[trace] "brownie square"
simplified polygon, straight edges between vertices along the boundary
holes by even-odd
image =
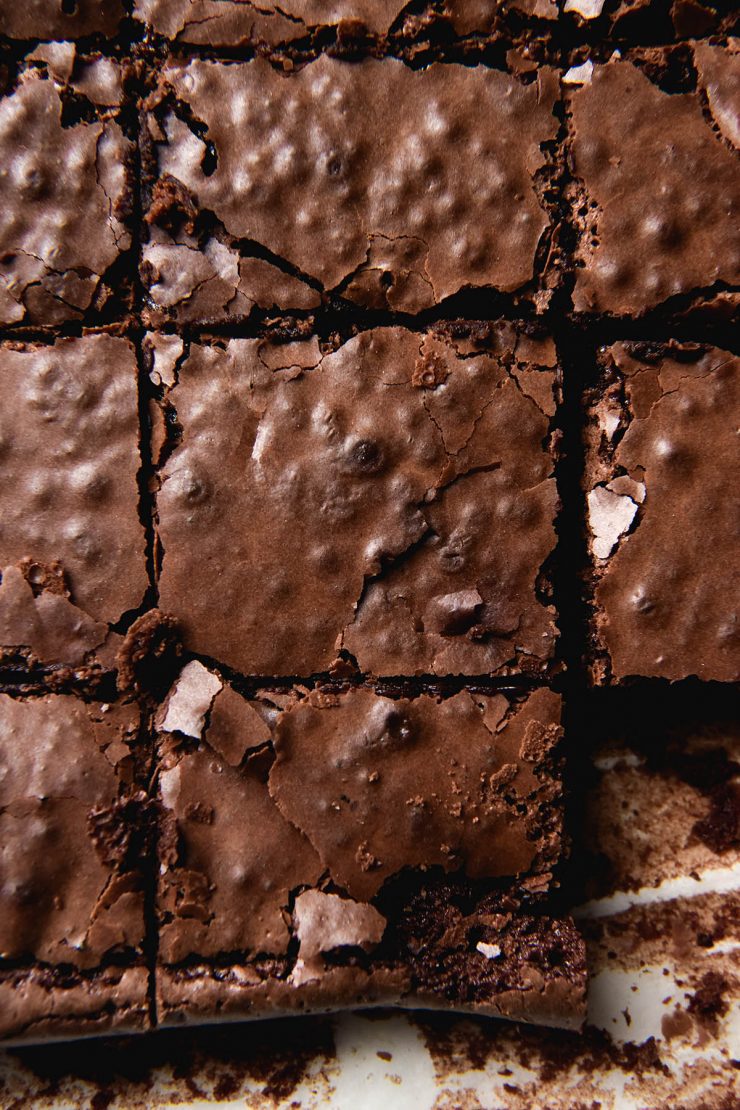
[[[125,1025],[143,1026],[147,1023],[146,971],[143,965],[144,897],[140,858],[145,840],[145,803],[136,781],[142,776],[139,711],[134,705],[90,703],[65,694],[17,700],[0,694],[0,1036],[29,1039],[49,1035],[71,1035]]]
[[[635,317],[656,309],[677,316],[709,304],[737,305],[737,287],[740,282],[740,172],[737,125],[739,57],[731,48],[697,43],[692,48],[697,75],[695,88],[678,92],[671,84],[670,54],[657,49],[634,61],[612,59],[606,64],[597,64],[568,95],[572,163],[574,175],[573,214],[578,236],[573,304],[577,313]]]
[[[0,383],[3,399],[0,421],[0,659],[20,658],[28,669],[40,664],[80,671],[92,664],[110,668],[120,638],[109,627],[141,604],[148,586],[144,529],[139,517],[138,473],[140,466],[136,352],[129,341],[101,333],[47,343],[0,343]]]
[[[65,40],[76,39],[95,34],[110,36],[115,35],[126,12],[123,0],[30,0],[20,5],[10,0],[0,0],[0,31],[11,39],[40,39]]]
[[[134,190],[129,179],[133,147],[115,117],[116,90],[104,91],[104,68],[82,67],[79,83],[70,72],[70,85],[60,79],[65,54],[41,49],[35,57],[52,59],[44,68],[22,67],[17,79],[0,98],[0,283],[0,325],[56,325],[70,320],[101,321],[127,318],[133,280],[129,217]]]
[[[326,56],[284,73],[260,56],[246,63],[168,62],[148,103],[149,242],[144,244],[142,276],[150,297],[149,323],[157,327],[166,320],[212,322],[244,318],[256,307],[308,308],[329,292],[365,306],[415,312],[437,304],[463,289],[482,288],[546,302],[541,272],[553,228],[543,195],[559,127],[553,112],[559,94],[555,72],[544,66],[529,85],[507,73],[476,66],[437,63],[417,71],[392,58],[351,63]]]
[[[208,346],[192,345],[162,403],[173,435],[162,451],[157,504],[160,607],[179,621],[187,649],[216,659],[244,674],[287,676],[327,672],[340,653],[350,653],[362,671],[378,675],[546,673],[552,665],[556,631],[543,568],[554,547],[557,500],[549,435],[557,385],[555,348],[548,338],[531,338],[507,324],[458,326],[420,334],[396,327],[369,330],[324,353],[315,338],[284,344],[258,340],[231,340]]]
[[[432,1005],[566,1025],[580,1024],[583,974],[581,945],[571,923],[537,915],[533,906],[548,885],[561,851],[560,697],[544,689],[522,698],[461,692],[445,699],[427,694],[391,698],[369,689],[264,691],[248,699],[195,660],[183,669],[159,714],[161,802],[158,998],[162,1023],[372,1004]]]
[[[740,359],[724,351],[695,344],[618,343],[600,352],[602,380],[588,401],[587,452],[585,480],[592,562],[589,585],[592,613],[591,667],[596,682],[619,682],[633,675],[678,680],[694,674],[706,680],[733,681],[740,677],[740,641],[738,637],[737,592],[738,559],[736,490],[738,486],[737,423]]]

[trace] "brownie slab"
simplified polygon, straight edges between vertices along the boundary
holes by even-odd
[[[537,916],[531,908],[548,885],[561,851],[560,698],[543,688],[520,700],[461,692],[445,700],[426,694],[410,698],[382,696],[370,689],[266,691],[248,700],[196,660],[185,666],[160,712],[160,790],[162,810],[158,993],[163,1023],[375,1004],[433,1005],[568,1024],[580,1021],[582,968],[578,937],[570,923]]]
[[[146,974],[143,966],[144,898],[140,860],[144,839],[144,796],[137,787],[142,765],[139,710],[134,705],[90,703],[64,694],[19,700],[0,694],[0,1035],[13,1038],[73,1034],[116,1025],[113,1014],[119,994],[123,1002],[122,1024],[146,1024]]]
[[[129,177],[133,146],[107,107],[96,107],[93,100],[100,99],[99,81],[94,81],[84,112],[62,99],[63,86],[37,68],[24,68],[15,84],[0,99],[0,315],[0,325],[24,324],[55,325],[68,320],[91,320],[105,314],[124,318],[131,277],[122,265],[132,242],[126,220],[133,200]]]
[[[576,183],[572,210],[578,236],[573,304],[577,313],[613,316],[639,316],[662,305],[679,314],[731,295],[736,305],[740,279],[740,162],[736,119],[740,101],[738,89],[738,55],[730,48],[695,44],[694,57],[698,78],[695,91],[668,91],[659,84],[668,56],[656,49],[643,69],[624,59],[596,65],[584,83],[568,95],[572,141],[571,154]]]
[[[698,345],[619,343],[601,351],[602,383],[589,402],[585,480],[591,549],[592,671],[596,682],[619,682],[632,675],[676,680],[692,675],[720,681],[735,681],[740,675],[737,605],[738,550],[736,508],[731,491],[738,487],[737,421],[740,360],[727,352]]]
[[[158,536],[162,551],[159,585],[160,608],[179,620],[187,649],[214,658],[245,674],[290,676],[326,672],[342,650],[355,657],[361,670],[379,675],[545,673],[552,664],[555,613],[545,600],[543,566],[555,544],[553,524],[557,501],[548,435],[557,382],[554,348],[549,339],[532,339],[498,323],[417,334],[400,328],[373,329],[324,354],[315,339],[284,344],[239,339],[212,346],[192,346],[163,402],[171,425],[179,429],[161,468],[157,502]]]
[[[143,246],[143,279],[149,290],[151,324],[158,326],[166,319],[208,322],[243,318],[255,305],[304,308],[323,291],[333,291],[360,305],[414,312],[434,305],[462,289],[476,286],[534,297],[537,289],[539,245],[553,230],[540,195],[549,156],[544,149],[555,142],[558,124],[553,112],[558,94],[554,71],[545,67],[528,86],[509,74],[480,67],[436,63],[415,72],[396,59],[369,59],[353,64],[325,56],[287,74],[260,57],[246,63],[224,64],[198,60],[165,66],[148,106],[151,240]]]
[[[0,343],[0,381],[2,388],[0,477],[0,653],[5,657],[21,655],[28,667],[38,663],[82,671],[89,663],[109,667],[119,643],[109,626],[141,604],[148,586],[144,530],[139,517],[138,471],[140,467],[136,353],[129,341],[103,334],[61,339],[51,343]]]

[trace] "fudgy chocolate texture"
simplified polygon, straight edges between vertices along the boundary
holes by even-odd
[[[320,290],[337,291],[357,304],[413,312],[435,305],[465,287],[488,287],[509,293],[536,293],[538,248],[552,226],[539,195],[547,173],[545,148],[556,140],[557,81],[553,70],[543,67],[529,86],[509,74],[481,67],[433,64],[416,72],[393,58],[351,63],[325,56],[286,74],[259,57],[246,63],[224,64],[198,60],[165,66],[147,119],[154,173],[147,219],[154,231],[143,249],[143,278],[148,287],[153,324],[163,319],[212,321],[242,318],[255,306],[310,307]],[[270,252],[270,260],[254,259],[254,243]],[[314,283],[305,286],[296,279],[296,272]]]
[[[442,1005],[567,1024],[580,1022],[583,960],[579,940],[570,924],[520,913],[517,897],[484,896],[474,880],[513,878],[522,897],[545,890],[561,851],[560,698],[544,688],[519,701],[464,692],[445,700],[423,694],[411,699],[390,699],[365,688],[333,693],[297,689],[287,695],[264,692],[250,702],[196,660],[185,666],[160,711],[160,793],[163,812],[160,851],[159,998],[164,1022],[372,1004]],[[545,959],[549,976],[538,970],[543,952],[560,946],[561,960]]]
[[[131,277],[115,266],[125,255],[132,242],[126,219],[130,211],[132,192],[128,174],[133,147],[118,124],[104,109],[91,122],[85,112],[77,123],[64,120],[60,86],[36,69],[26,69],[14,86],[0,100],[0,325],[23,324],[53,325],[102,312],[110,297],[126,298]],[[88,90],[93,98],[99,97],[100,69]]]
[[[139,710],[133,705],[93,703],[62,694],[19,700],[0,694],[0,1036],[32,1038],[75,1035],[146,1024],[146,972],[143,967],[144,897],[140,858],[146,847],[145,796],[135,785],[142,768]]]
[[[125,12],[123,0],[32,0],[20,5],[11,0],[0,0],[0,33],[14,39],[51,39],[56,40],[75,39],[94,34],[115,35]]]
[[[553,548],[557,498],[548,443],[549,414],[554,411],[555,357],[552,342],[520,336],[507,324],[480,327],[480,345],[468,336],[384,328],[362,333],[326,355],[314,339],[280,346],[257,340],[232,340],[222,345],[193,346],[165,400],[181,434],[161,471],[157,498],[158,532],[163,554],[159,585],[161,609],[177,617],[187,649],[215,658],[244,674],[305,675],[327,671],[340,649],[350,650],[362,670],[380,675],[412,674],[545,672],[551,663],[555,634],[553,609],[539,599],[540,570]],[[280,622],[265,620],[265,613],[280,611]]]
[[[684,312],[740,284],[740,167],[737,149],[738,61],[731,48],[699,45],[694,49],[699,79],[696,92],[668,92],[634,64],[619,60],[596,66],[586,83],[569,93],[572,167],[576,178],[573,207],[578,236],[573,303],[576,312],[637,317],[674,298],[673,309]]]
[[[148,1001],[148,972],[144,966],[122,967],[113,966],[90,973],[82,973],[67,966],[60,968],[47,967],[0,969],[0,1035],[3,1039],[3,1046],[14,1041],[29,1043],[116,1033],[140,1032],[150,1028]]]
[[[144,531],[139,518],[137,476],[140,467],[136,354],[130,342],[106,335],[59,339],[52,344],[10,343],[0,344],[0,382],[3,400],[0,416],[0,578],[0,655],[22,654],[29,664],[39,663],[83,670],[88,663],[110,668],[121,641],[108,628],[126,612],[140,606],[147,587]]]
[[[620,681],[630,675],[679,679],[690,676],[732,682],[740,676],[737,601],[738,560],[736,506],[730,493],[739,483],[736,424],[740,378],[740,359],[719,349],[677,344],[621,344],[606,348],[601,355],[603,381],[589,403],[585,480],[592,556],[593,672],[596,682]]]

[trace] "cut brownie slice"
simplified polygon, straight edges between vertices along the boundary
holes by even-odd
[[[235,340],[211,346],[192,346],[163,402],[175,437],[162,470],[157,506],[162,562],[159,583],[161,609],[179,619],[187,649],[212,657],[245,674],[292,676],[326,672],[343,648],[355,657],[362,671],[382,675],[545,672],[552,666],[555,630],[542,568],[553,548],[557,499],[549,440],[550,416],[555,410],[556,369],[553,342],[520,334],[510,325],[492,323],[418,334],[399,328],[376,329],[357,335],[338,349],[324,354],[315,339],[281,345],[259,340]],[[160,343],[161,365],[173,370]]]
[[[708,304],[736,305],[740,273],[740,161],[736,118],[740,103],[737,55],[729,48],[697,44],[693,50],[699,77],[695,91],[668,92],[659,82],[670,73],[668,53],[652,50],[640,65],[617,59],[584,72],[584,83],[569,94],[573,168],[576,180],[573,208],[578,237],[573,301],[576,312],[635,317],[661,306],[676,315]]]
[[[695,345],[619,343],[600,352],[602,380],[589,401],[585,482],[590,530],[593,674],[597,682],[618,682],[632,675],[678,679],[691,675],[724,681],[740,678],[740,644],[737,609],[738,543],[735,492],[740,484],[737,448],[740,360],[727,352]]]
[[[257,305],[302,309],[318,302],[320,291],[335,292],[361,305],[417,312],[471,286],[535,297],[541,258],[557,254],[542,249],[553,229],[542,198],[558,127],[553,111],[558,95],[554,71],[544,66],[530,85],[502,71],[445,63],[414,71],[396,59],[369,59],[353,64],[325,56],[286,74],[259,57],[247,63],[223,64],[198,60],[165,66],[148,111],[151,237],[143,250],[143,277],[150,296],[150,321],[158,327],[165,319],[208,322],[243,318]]]
[[[0,0],[0,33],[14,39],[70,40],[96,34],[111,36],[115,34],[126,12],[126,6],[122,0],[30,0],[20,5],[11,0]]]
[[[144,936],[143,883],[140,859],[146,841],[145,796],[136,787],[146,765],[139,737],[140,714],[134,705],[89,703],[67,695],[50,695],[26,700],[0,695],[0,1036],[27,1039],[97,1032],[112,1028],[147,1025],[146,976],[142,950]]]
[[[390,698],[370,690],[262,692],[249,701],[195,660],[183,669],[160,713],[161,868],[158,994],[161,1022],[168,1023],[372,1004],[446,1007],[555,1024],[578,1025],[582,1014],[583,970],[581,945],[572,923],[537,915],[536,906],[561,852],[560,700],[546,689],[521,698],[463,692],[445,699],[425,694]]]
[[[70,66],[69,53],[40,49],[34,59],[45,62],[53,77],[29,64],[0,99],[0,299],[0,325],[20,324],[53,325],[66,321],[126,318],[132,281],[130,249],[131,237],[127,222],[133,195],[128,173],[133,147],[114,117],[117,92],[109,86],[115,79],[110,67],[83,65],[68,87],[58,76]]]
[[[110,668],[119,640],[108,627],[141,604],[148,585],[144,530],[139,518],[137,476],[140,468],[136,354],[130,342],[107,335],[87,335],[81,338],[61,339],[52,344],[10,343],[0,344],[0,379],[3,401],[0,417],[0,575],[0,659],[21,658],[29,668],[39,664],[83,671],[91,664]]]

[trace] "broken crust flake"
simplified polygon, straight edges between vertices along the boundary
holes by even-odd
[[[320,975],[325,970],[321,955],[341,947],[354,947],[369,952],[380,943],[386,926],[386,919],[371,905],[317,890],[306,890],[296,898],[293,914],[299,945],[298,957],[290,979],[297,985]]]
[[[635,518],[639,505],[644,500],[645,486],[630,480],[616,479],[604,486],[597,486],[589,492],[587,496],[589,525],[593,534],[592,549],[595,556],[600,559],[608,558],[623,535],[627,533]]]
[[[201,738],[206,718],[216,696],[223,687],[222,680],[197,660],[193,660],[184,667],[169,694],[159,718],[158,726],[162,732],[179,732],[196,739]]]

